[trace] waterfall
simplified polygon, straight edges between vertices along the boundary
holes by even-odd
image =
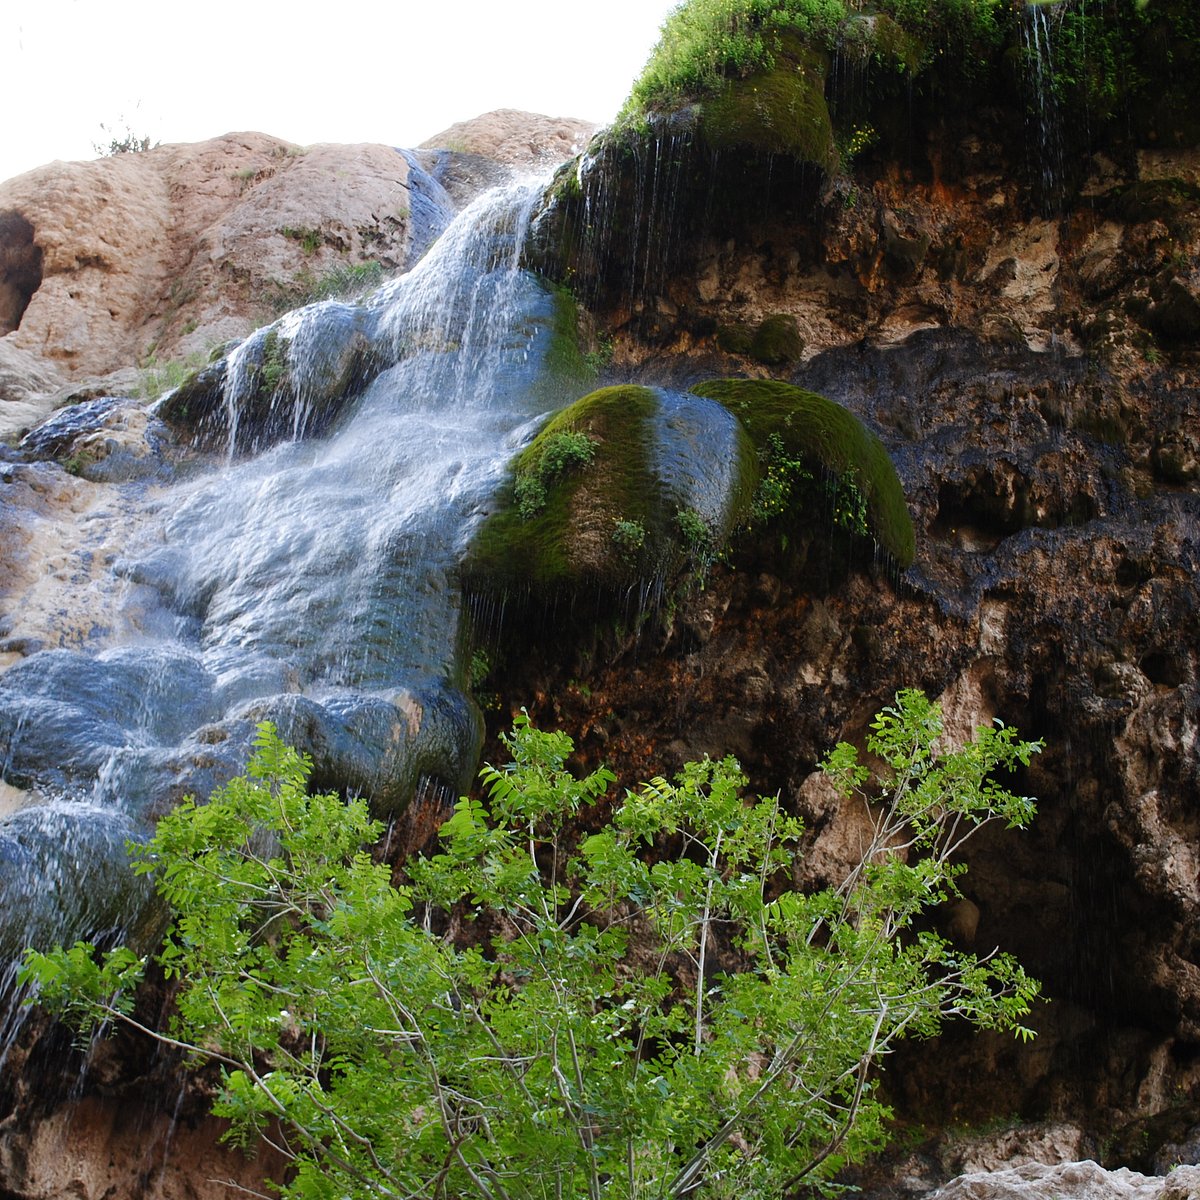
[[[185,793],[204,794],[242,768],[255,723],[267,718],[315,761],[315,783],[367,793],[381,812],[398,811],[423,781],[464,788],[474,769],[480,734],[479,713],[459,686],[460,606],[455,571],[473,530],[488,508],[514,451],[532,436],[547,405],[546,359],[554,333],[555,296],[518,263],[541,182],[498,188],[462,212],[415,267],[356,306],[331,301],[307,307],[276,323],[292,374],[303,381],[326,372],[329,349],[347,327],[370,342],[375,378],[322,437],[308,437],[302,387],[284,440],[248,458],[223,454],[164,483],[123,485],[97,506],[72,553],[90,572],[51,605],[6,614],[7,631],[43,646],[0,676],[0,967],[24,947],[82,936],[145,940],[157,923],[145,889],[126,869],[124,844]],[[230,430],[246,422],[251,338],[221,364]],[[14,1031],[11,1013],[0,1026],[0,1059]]]
[[[1030,118],[1035,140],[1042,202],[1047,211],[1054,211],[1061,203],[1064,169],[1061,121],[1055,89],[1055,66],[1051,35],[1051,14],[1055,6],[1036,1],[1026,4],[1021,29],[1032,99]]]

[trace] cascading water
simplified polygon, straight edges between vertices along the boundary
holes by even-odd
[[[1025,7],[1021,28],[1032,98],[1031,120],[1036,140],[1042,204],[1049,212],[1061,204],[1064,172],[1061,120],[1055,90],[1055,65],[1051,34],[1051,20],[1056,6],[1036,0]]]
[[[0,674],[0,812],[0,964],[26,946],[85,936],[136,939],[152,934],[155,923],[145,887],[127,871],[123,844],[186,791],[202,795],[241,768],[255,723],[268,718],[315,759],[318,781],[368,794],[381,812],[402,807],[423,778],[460,788],[473,770],[479,741],[478,715],[459,687],[460,604],[453,576],[471,532],[503,479],[507,462],[546,409],[545,362],[555,323],[553,294],[517,264],[539,185],[490,192],[461,214],[417,267],[357,306],[326,302],[291,314],[276,326],[294,380],[321,379],[350,334],[369,343],[375,378],[325,438],[298,441],[308,427],[304,385],[281,428],[292,439],[160,486],[125,485],[74,553],[91,571],[68,604],[90,605],[87,639],[69,640],[63,629],[80,625],[67,609],[39,616],[31,606],[5,615],[9,639],[46,645]],[[230,449],[244,444],[250,356],[244,342],[222,366]],[[0,1028],[0,1060],[16,1028],[12,1010]],[[0,988],[12,990],[11,967]],[[54,471],[33,463],[27,473]]]

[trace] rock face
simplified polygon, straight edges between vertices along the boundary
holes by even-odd
[[[371,145],[297,147],[263,134],[231,134],[195,145],[173,145],[87,162],[49,164],[0,185],[0,298],[0,327],[15,346],[44,356],[70,376],[97,375],[145,358],[180,356],[247,333],[272,307],[303,295],[309,275],[315,279],[335,266],[377,260],[390,270],[406,264],[409,173],[407,162],[391,148]]]
[[[1160,1169],[1159,1145],[1188,1145],[1200,1090],[1200,870],[1194,848],[1200,827],[1200,669],[1194,632],[1200,620],[1200,490],[1196,471],[1200,381],[1191,310],[1193,264],[1200,259],[1200,155],[1192,139],[1163,150],[1154,131],[1072,150],[1069,188],[1048,204],[1025,138],[1022,114],[999,94],[967,115],[913,101],[906,138],[830,173],[747,140],[714,151],[690,108],[652,120],[650,132],[611,133],[557,179],[535,234],[536,261],[574,286],[612,338],[612,378],[675,388],[734,373],[780,379],[839,401],[879,434],[897,465],[917,529],[916,560],[897,580],[873,563],[838,557],[827,534],[716,566],[690,601],[646,617],[635,635],[536,604],[509,627],[510,651],[493,675],[510,710],[524,703],[541,723],[576,733],[581,768],[605,761],[628,783],[706,754],[736,753],[762,793],[792,795],[812,834],[802,880],[838,879],[862,820],[824,792],[813,768],[836,740],[861,740],[868,720],[898,687],[918,685],[943,700],[951,726],[964,733],[997,717],[1048,743],[1020,786],[1042,800],[1031,835],[989,839],[970,850],[964,904],[945,914],[945,933],[979,949],[1010,948],[1044,982],[1052,1003],[1035,1014],[1040,1037],[1029,1049],[991,1039],[943,1038],[937,1051],[901,1050],[883,1081],[905,1119],[927,1130],[997,1120],[1074,1120],[1105,1165]],[[779,316],[791,318],[801,347],[777,358],[751,353],[755,331]]]
[[[1148,1177],[1125,1169],[1107,1172],[1092,1161],[1049,1166],[1034,1164],[998,1172],[972,1174],[961,1177],[935,1192],[931,1200],[1190,1200],[1200,1193],[1200,1168],[1180,1167],[1165,1178]]]
[[[148,367],[180,360],[199,366],[215,347],[245,336],[286,309],[373,282],[413,264],[445,226],[454,209],[514,171],[543,170],[576,152],[595,127],[583,122],[503,109],[454,126],[424,143],[429,149],[415,155],[377,144],[296,146],[259,133],[235,133],[194,145],[168,145],[87,162],[51,163],[0,185],[0,437],[23,431],[63,400],[103,394],[104,387],[83,388],[82,381],[136,365]],[[108,379],[108,389],[154,393],[173,381],[147,374]]]

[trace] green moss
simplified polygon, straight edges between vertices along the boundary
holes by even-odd
[[[716,340],[719,347],[727,353],[748,356],[750,353],[755,331],[751,326],[741,323],[719,326],[716,332]]]
[[[803,355],[804,344],[794,317],[789,314],[775,314],[768,317],[755,328],[741,323],[718,327],[716,334],[717,345],[725,352],[750,358],[765,365],[777,366],[797,361]]]
[[[286,343],[281,341],[277,330],[271,329],[263,339],[260,375],[262,386],[265,391],[272,394],[277,391],[283,382],[287,373],[287,364]]]
[[[768,317],[759,325],[753,336],[749,350],[749,355],[757,361],[766,365],[781,365],[797,361],[803,355],[804,345],[794,317],[788,314],[777,314]]]
[[[775,0],[770,4],[757,0],[686,0],[665,21],[661,37],[622,112],[622,120],[632,122],[648,111],[676,106],[680,100],[716,94],[726,79],[742,78],[774,68],[784,35],[832,49],[848,10],[842,0]]]
[[[694,393],[720,401],[743,423],[763,458],[762,474],[769,476],[769,460],[772,454],[788,462],[809,462],[815,477],[828,471],[842,483],[833,500],[848,527],[863,519],[877,541],[902,568],[911,564],[915,553],[915,535],[900,481],[884,446],[853,414],[825,397],[776,381],[715,380],[693,387]],[[856,492],[865,506],[861,514],[854,511]]]
[[[553,315],[549,323],[550,340],[536,388],[539,400],[547,404],[561,404],[567,399],[578,396],[594,388],[598,377],[597,369],[582,349],[580,331],[580,310],[575,297],[569,288],[560,285],[552,287]]]
[[[786,154],[830,171],[838,164],[830,112],[825,99],[825,83],[829,65],[828,54],[799,45],[779,57],[773,69],[742,79],[730,79],[719,94],[701,105],[700,135],[713,148],[749,147],[770,154]]]
[[[652,568],[651,556],[662,546],[665,518],[657,509],[651,479],[648,443],[657,402],[651,390],[632,385],[598,389],[558,413],[516,459],[512,487],[502,509],[489,517],[474,540],[465,565],[465,575],[493,589],[519,588],[529,584],[542,589],[594,580],[613,587]],[[565,435],[585,435],[596,448],[589,462],[577,462],[569,471],[543,472],[543,465]],[[544,487],[544,498],[537,509],[523,517],[514,500],[521,479],[537,479]],[[632,556],[612,538],[621,521],[640,524],[648,533],[644,544]]]
[[[880,12],[870,20],[870,33],[864,48],[898,70],[911,76],[917,74],[928,61],[930,54],[926,41],[919,35],[905,28],[889,15]]]

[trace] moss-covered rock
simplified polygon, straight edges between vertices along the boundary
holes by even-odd
[[[749,356],[754,339],[755,329],[751,325],[743,323],[736,323],[727,325],[722,325],[717,328],[715,336],[718,347],[726,353],[744,356]]]
[[[597,390],[558,413],[518,457],[501,508],[487,519],[474,541],[464,569],[469,590],[555,590],[585,586],[602,591],[618,591],[636,581],[664,577],[725,542],[737,516],[748,508],[749,494],[738,472],[754,461],[754,449],[743,430],[724,408],[698,397],[635,386],[616,386]]]
[[[746,357],[768,366],[777,366],[795,362],[802,357],[805,345],[794,317],[789,314],[772,314],[756,326],[740,323],[718,326],[715,336],[718,346],[727,353]]]
[[[749,356],[764,365],[777,366],[797,362],[804,352],[804,342],[799,332],[795,318],[789,314],[775,314],[764,319],[755,331],[749,349]]]
[[[565,286],[551,286],[552,318],[546,323],[550,336],[543,360],[543,368],[538,378],[537,389],[539,398],[548,405],[559,404],[570,396],[577,396],[595,387],[598,371],[587,358],[582,350],[581,317],[578,303],[572,291]]]
[[[647,485],[654,393],[648,388],[623,386],[600,389],[569,406],[554,417],[515,461],[512,484],[501,509],[488,518],[474,541],[466,567],[467,577],[498,588],[529,586],[542,588],[589,579],[616,581],[627,576],[614,536],[620,521],[646,525],[652,506]],[[550,475],[542,469],[547,453],[562,434],[584,434],[597,449],[586,469],[567,469]]]
[[[718,95],[701,103],[700,134],[709,147],[719,151],[736,147],[749,148],[769,154],[784,154],[830,171],[836,167],[838,159],[830,113],[824,94],[829,67],[829,56],[790,38],[771,69],[745,78],[729,79]]]
[[[814,514],[802,511],[814,500],[811,490],[795,486],[806,471],[833,506],[835,519],[853,532],[868,532],[902,568],[911,564],[915,553],[915,535],[901,485],[884,445],[853,414],[827,398],[778,381],[716,380],[695,386],[694,393],[720,401],[738,418],[758,449],[758,519],[810,520]]]
[[[468,590],[476,592],[531,592],[544,595],[586,588],[594,594],[621,591],[637,581],[664,580],[728,547],[739,529],[784,526],[793,533],[826,535],[832,525],[876,540],[901,567],[913,561],[914,537],[901,486],[883,445],[851,413],[825,398],[782,383],[724,379],[699,386],[688,395],[635,386],[605,387],[572,404],[552,419],[515,461],[509,488],[474,540],[463,570]]]

